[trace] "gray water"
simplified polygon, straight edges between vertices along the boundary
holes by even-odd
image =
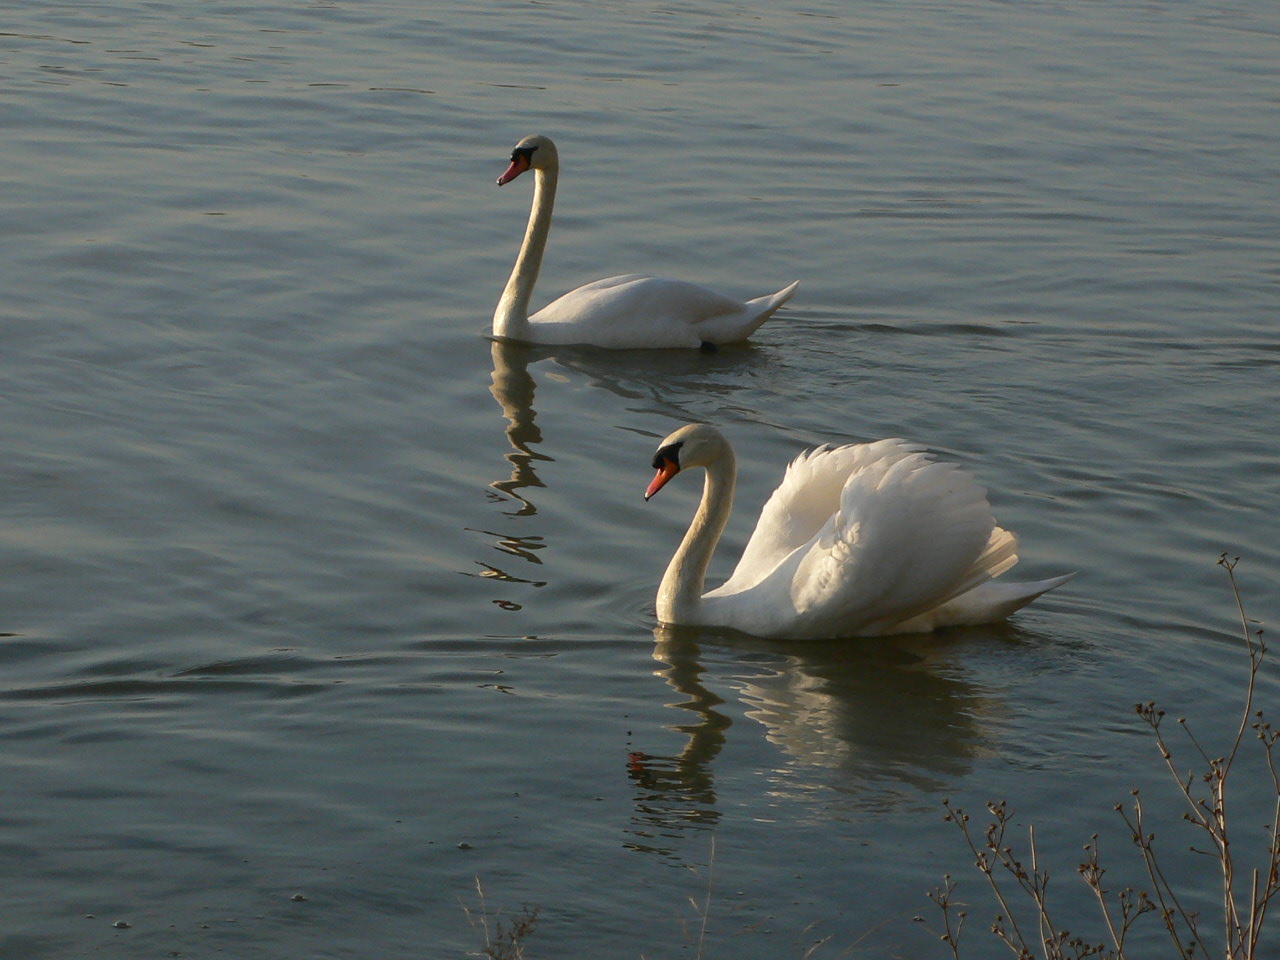
[[[826,936],[815,957],[942,957],[927,893],[948,871],[965,882],[971,956],[992,955],[982,886],[941,806],[1006,798],[1036,835],[1072,929],[1093,924],[1074,872],[1082,842],[1100,833],[1118,884],[1137,867],[1112,806],[1141,786],[1187,900],[1211,910],[1215,890],[1132,704],[1155,698],[1222,743],[1238,710],[1246,663],[1219,553],[1238,555],[1246,606],[1263,624],[1280,606],[1277,475],[1280,123],[1280,8],[1268,0],[1219,3],[754,2],[266,3],[7,3],[0,26],[3,464],[0,724],[3,957],[452,957],[482,948],[463,908],[494,921],[539,906],[528,957],[693,957],[709,892],[705,957],[791,958]],[[724,577],[787,460],[811,443],[907,436],[962,464],[988,486],[998,520],[1022,536],[1022,576],[1080,575],[1000,627],[890,640],[788,646],[708,633],[654,631],[653,590],[699,495],[696,481],[642,501],[655,441],[692,419],[717,422],[740,452],[739,502],[712,574]],[[556,138],[564,165],[555,224],[535,302],[617,272],[681,276],[746,298],[801,280],[798,296],[745,347],[711,355],[497,347],[484,334],[524,230],[531,182],[493,186],[515,141],[532,132]],[[1268,822],[1264,779],[1236,779],[1244,837]],[[1268,668],[1258,690],[1265,708],[1280,689]]]

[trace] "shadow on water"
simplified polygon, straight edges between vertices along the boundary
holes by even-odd
[[[810,794],[815,783],[851,798],[863,812],[889,811],[946,789],[971,771],[975,759],[990,747],[1008,711],[988,687],[966,677],[956,658],[968,645],[1021,645],[1035,639],[1011,624],[933,634],[851,641],[780,643],[729,632],[658,626],[655,630],[655,672],[679,697],[667,704],[692,716],[667,728],[688,738],[679,753],[663,757],[632,751],[628,773],[636,788],[630,848],[673,855],[673,841],[687,830],[714,827],[720,819],[714,762],[727,743],[732,720],[717,689],[734,689],[747,717],[763,725],[766,740],[780,750],[781,760],[767,776],[773,796]]]

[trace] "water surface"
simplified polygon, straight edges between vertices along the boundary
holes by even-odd
[[[542,908],[530,956],[695,956],[699,916],[687,900],[713,894],[705,955],[776,959],[832,937],[814,956],[940,957],[926,891],[951,871],[985,917],[980,885],[940,805],[1006,797],[1036,833],[1069,917],[1089,907],[1073,876],[1082,842],[1102,832],[1120,879],[1132,861],[1111,806],[1142,785],[1183,884],[1204,891],[1154,750],[1131,708],[1152,697],[1194,717],[1207,740],[1227,734],[1245,669],[1219,553],[1238,554],[1247,607],[1264,622],[1280,603],[1276,470],[1280,16],[1271,4],[667,3],[394,4],[361,3],[6,5],[0,57],[5,126],[0,386],[4,447],[0,761],[5,767],[3,957],[459,956],[482,945],[462,907],[506,919],[526,903]],[[652,504],[641,499],[655,442],[687,419],[717,422],[740,452],[740,496],[712,577],[726,575],[787,460],[811,443],[906,436],[962,463],[988,486],[997,517],[1021,536],[1027,578],[1079,569],[1077,580],[998,627],[865,643],[781,645],[710,633],[654,630],[652,591],[695,505],[698,483],[674,483]],[[801,279],[800,294],[748,346],[707,355],[503,347],[483,336],[524,227],[530,183],[493,186],[513,143],[536,131],[556,138],[565,168],[538,303],[591,278],[636,271],[684,277],[745,297]],[[1238,779],[1242,807],[1266,823],[1261,780]],[[1264,707],[1278,692],[1270,669],[1259,687]],[[974,918],[972,955],[990,951]]]

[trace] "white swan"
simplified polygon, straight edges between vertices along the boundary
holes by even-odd
[[[552,345],[586,344],[610,348],[642,348],[694,347],[743,341],[794,294],[798,281],[778,292],[745,303],[689,282],[630,274],[599,280],[570,291],[529,317],[529,302],[537,279],[551,223],[559,166],[556,145],[546,136],[525,137],[512,151],[510,166],[496,181],[502,186],[531,168],[536,172],[532,209],[521,250],[493,317],[493,333],[496,337]]]
[[[1026,583],[995,583],[991,580],[1017,563],[1017,537],[995,525],[984,490],[954,464],[934,461],[921,446],[898,439],[815,449],[797,456],[764,508],[738,565],[726,584],[703,595],[705,573],[731,511],[736,478],[735,454],[721,433],[709,425],[693,423],[665,438],[652,461],[658,472],[645,494],[646,501],[682,469],[705,467],[707,474],[700,507],[663,577],[657,595],[657,616],[663,623],[730,627],[757,636],[782,639],[810,639],[923,632],[950,625],[974,625],[998,621],[1074,575]]]

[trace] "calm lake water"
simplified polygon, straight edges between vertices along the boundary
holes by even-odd
[[[703,898],[711,910],[702,956],[745,958],[816,957],[944,957],[927,891],[953,872],[970,903],[969,955],[994,956],[983,889],[940,805],[1006,798],[1036,834],[1072,930],[1094,924],[1075,871],[1085,839],[1099,832],[1117,884],[1138,874],[1114,806],[1140,785],[1187,900],[1210,910],[1215,889],[1132,703],[1152,698],[1193,717],[1204,740],[1223,743],[1238,709],[1246,665],[1219,553],[1238,555],[1246,605],[1260,622],[1280,611],[1280,335],[1280,8],[1271,0],[1211,3],[721,2],[265,2],[3,3],[0,68],[4,124],[0,350],[3,601],[0,605],[1,958],[459,957],[483,946],[464,909],[506,921],[525,903],[542,909],[528,957],[695,957]],[[1022,536],[1023,578],[1081,573],[1004,626],[918,638],[786,646],[706,633],[655,634],[652,594],[700,493],[687,479],[644,503],[655,442],[687,419],[715,421],[739,449],[740,497],[712,576],[725,576],[787,460],[811,443],[906,436],[960,462],[987,484],[998,519]],[[532,184],[493,185],[517,139],[533,132],[556,138],[564,165],[555,226],[535,301],[616,272],[682,276],[746,298],[801,280],[800,293],[747,347],[711,354],[496,347],[484,334],[524,230]],[[1268,821],[1264,780],[1236,780],[1244,837]],[[1280,707],[1274,663],[1260,682],[1261,705]]]

